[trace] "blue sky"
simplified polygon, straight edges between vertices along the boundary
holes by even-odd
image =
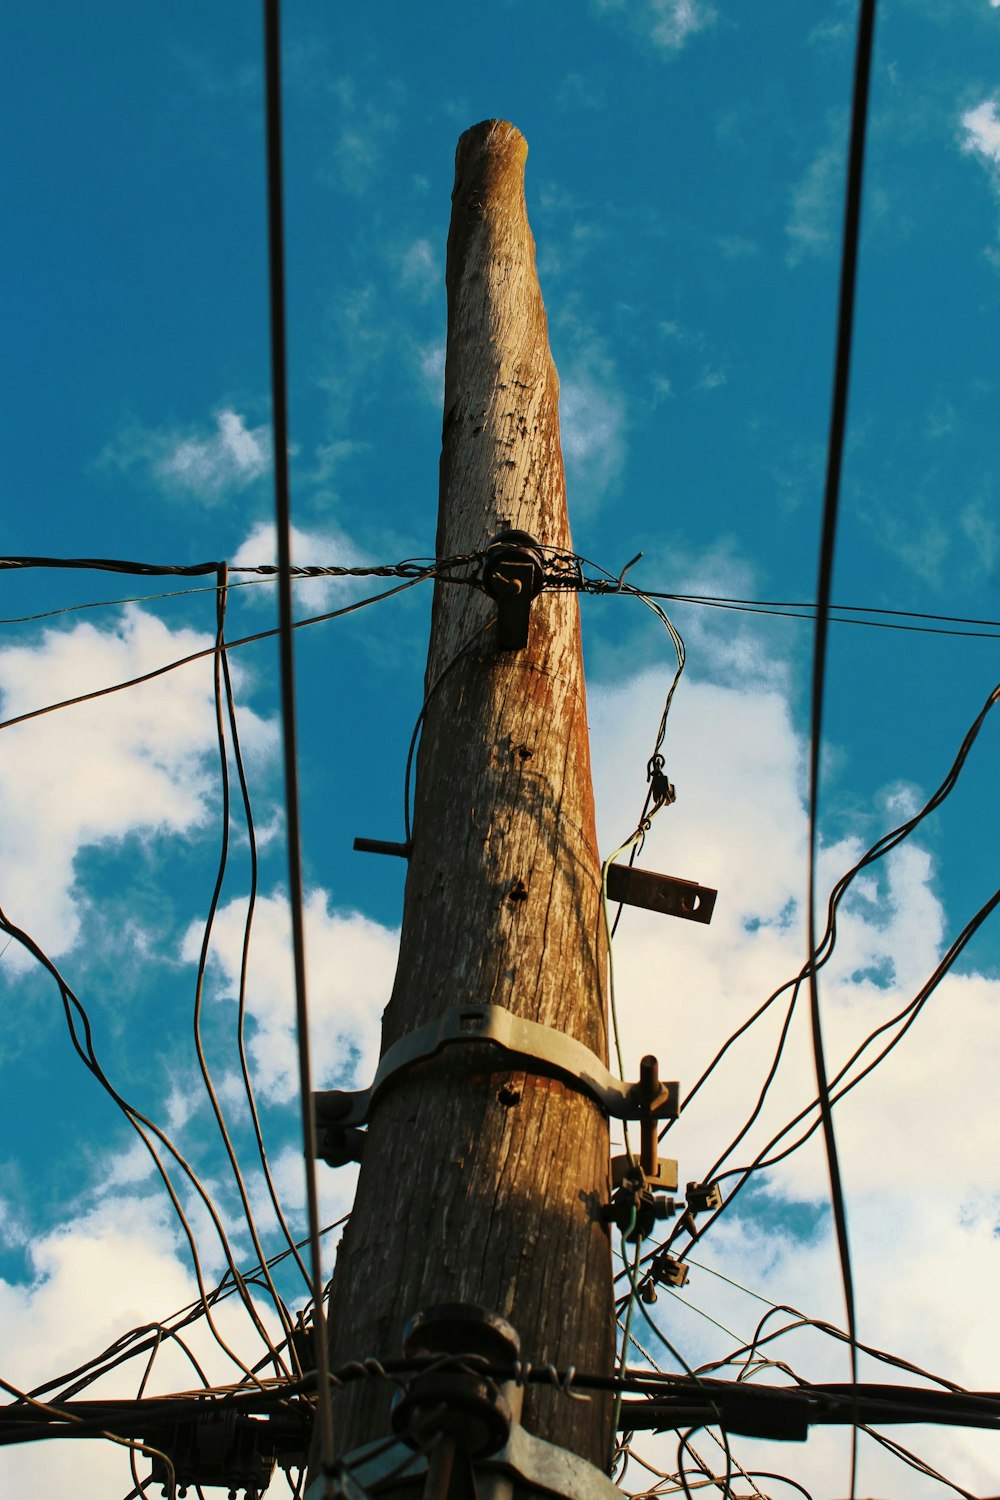
[[[578,550],[615,573],[641,548],[632,582],[646,589],[808,602],[815,578],[832,369],[855,11],[844,3],[629,0],[350,8],[301,1],[284,7],[285,148],[293,503],[298,563],[385,563],[433,553],[444,346],[444,260],[454,148],[461,130],[491,115],[514,121],[528,138],[527,197],[561,390],[570,513]],[[9,6],[0,63],[11,131],[4,161],[5,553],[259,564],[273,560],[260,20],[254,5]],[[1000,619],[996,433],[1000,291],[1000,8],[989,0],[894,0],[877,19],[850,418],[833,598],[846,605]],[[98,1052],[114,1084],[176,1135],[224,1210],[238,1255],[253,1255],[196,1071],[190,1035],[196,963],[218,855],[221,816],[209,663],[4,731],[0,746],[0,906],[56,960],[92,1015]],[[646,862],[720,889],[711,930],[628,917],[617,948],[629,1056],[653,1046],[688,1085],[730,1030],[802,961],[809,624],[679,605],[670,611],[690,650],[665,749],[679,803],[659,820]],[[994,1176],[1000,941],[995,923],[979,934],[902,1047],[840,1111],[863,1336],[967,1384],[995,1389],[998,1186]],[[188,1255],[140,1147],[71,1050],[53,982],[13,943],[0,957],[0,989],[9,1021],[0,1048],[0,1271],[7,1379],[37,1384],[193,1296]],[[298,636],[303,809],[318,1083],[368,1082],[393,971],[403,867],[351,853],[353,835],[402,838],[402,765],[421,694],[430,595],[426,588]],[[820,868],[826,885],[937,785],[997,677],[995,641],[841,626],[832,631]],[[995,884],[997,728],[989,722],[951,801],[853,900],[823,994],[835,1059],[911,995]],[[43,569],[2,574],[0,689],[4,719],[211,645],[215,602],[210,591],[10,623],[51,609],[172,590],[176,583]],[[232,655],[261,855],[261,901],[251,964],[248,1043],[269,1148],[290,1215],[300,1226],[275,650],[268,641]],[[628,599],[583,600],[599,826],[605,854],[632,825],[671,660],[666,636]],[[766,1296],[842,1321],[820,1157],[804,1150],[768,1178],[759,1208],[722,1221],[703,1258]],[[257,1196],[261,1196],[237,1075],[233,998],[249,872],[238,812],[204,1000],[206,1046]],[[698,1177],[751,1107],[768,1053],[762,1038],[678,1130],[682,1177]],[[45,1487],[73,1472],[80,1495],[126,1493],[131,1481],[120,1453],[0,1450],[1,1486]],[[974,1492],[997,1468],[986,1439],[920,1433],[920,1452]],[[842,1449],[827,1435],[770,1463],[832,1497],[847,1487]],[[865,1493],[947,1494],[875,1450],[865,1456]],[[703,1272],[689,1300],[744,1334],[758,1312]],[[274,624],[275,594],[268,583],[234,591],[230,637]],[[773,1117],[779,1125],[809,1093],[804,1031],[780,1076]],[[692,1361],[724,1353],[706,1322],[671,1308],[671,1333]],[[842,1353],[819,1340],[789,1346],[808,1378],[847,1378]],[[300,585],[301,614],[363,597],[354,582]],[[152,1388],[183,1389],[191,1376],[164,1354]],[[349,1207],[350,1179],[326,1176],[329,1216]],[[196,1218],[210,1276],[223,1267],[210,1227]],[[259,1353],[252,1328],[230,1308],[233,1338]],[[134,1391],[138,1364],[98,1389]],[[268,1247],[281,1239],[262,1208]]]

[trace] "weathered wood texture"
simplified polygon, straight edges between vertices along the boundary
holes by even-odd
[[[577,598],[571,593],[546,593],[534,602],[528,649],[498,654],[493,643],[493,604],[468,587],[438,583],[426,677],[428,693],[463,648],[468,648],[429,699],[418,763],[414,825],[396,982],[384,1019],[383,1048],[452,1005],[490,1002],[571,1034],[606,1058],[605,959]],[[613,1362],[611,1247],[597,1210],[608,1197],[608,1128],[596,1105],[559,1082],[499,1068],[476,1072],[465,1048],[455,1048],[408,1076],[379,1101],[370,1127],[354,1213],[340,1248],[330,1310],[332,1366],[360,1356],[397,1354],[405,1318],[422,1307],[452,1299],[483,1304],[513,1322],[530,1361],[609,1372]],[[459,142],[448,257],[448,343],[437,555],[481,549],[504,524],[526,529],[548,545],[570,546],[558,421],[558,390],[524,202],[525,140],[509,123],[490,121],[469,130]],[[583,1404],[538,1388],[528,1394],[523,1421],[529,1429],[604,1465],[609,1451],[609,1405],[602,1397]],[[339,1451],[387,1432],[387,1395],[374,1385],[334,1397]]]

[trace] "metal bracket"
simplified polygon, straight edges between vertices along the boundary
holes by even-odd
[[[623,1119],[646,1119],[651,1109],[641,1083],[629,1084],[615,1077],[596,1054],[579,1041],[555,1029],[518,1017],[499,1005],[452,1007],[437,1020],[418,1028],[398,1040],[383,1054],[370,1089],[356,1092],[333,1090],[313,1094],[319,1157],[335,1167],[360,1158],[364,1137],[359,1127],[368,1122],[374,1102],[397,1075],[436,1056],[443,1048],[458,1043],[490,1044],[504,1054],[501,1064],[551,1076],[590,1096],[610,1116]],[[662,1083],[655,1118],[666,1121],[679,1113],[679,1083]]]
[[[532,1435],[515,1421],[506,1445],[492,1454],[475,1461],[476,1472],[495,1473],[508,1477],[526,1488],[552,1496],[556,1500],[621,1500],[621,1491],[604,1472],[572,1452]],[[390,1483],[394,1486],[423,1481],[427,1471],[427,1458],[400,1441],[389,1444],[383,1439],[365,1445],[344,1457],[342,1466],[366,1494],[373,1494]],[[323,1500],[322,1477],[307,1489],[305,1500]]]
[[[609,903],[620,902],[704,924],[710,924],[717,896],[717,890],[693,882],[644,870],[628,865],[610,864],[607,871],[607,892]]]
[[[521,650],[528,642],[531,603],[542,590],[544,583],[544,561],[535,538],[526,531],[506,528],[493,537],[486,550],[482,572],[483,589],[497,602],[496,646],[498,650]]]

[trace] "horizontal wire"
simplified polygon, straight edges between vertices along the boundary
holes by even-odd
[[[545,579],[545,587],[592,594],[628,594],[709,608],[795,619],[815,620],[815,606],[805,601],[753,599],[622,586],[622,580],[575,554],[572,559],[605,575],[595,579],[559,573]],[[854,604],[830,604],[831,622],[917,633],[988,639],[1000,638],[1000,620]],[[0,572],[37,568],[100,570],[140,576],[201,576],[219,565],[215,563],[175,566],[90,558],[0,557]],[[347,565],[294,565],[289,569],[293,580],[380,577],[420,577],[446,566],[459,566],[480,561],[482,552],[449,559],[409,558],[395,564]],[[0,625],[28,624],[72,612],[213,592],[211,586],[79,603],[27,615],[0,618]],[[248,573],[256,576],[230,583],[231,590],[278,581],[279,569],[275,564],[230,565],[230,573]],[[446,581],[478,585],[479,579],[458,576]],[[938,622],[934,625],[896,623],[907,620]],[[948,625],[980,628],[944,629]],[[880,619],[858,618],[864,615],[877,615]]]

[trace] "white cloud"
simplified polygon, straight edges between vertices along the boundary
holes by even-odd
[[[142,427],[130,429],[104,451],[102,461],[124,470],[135,468],[143,470],[167,493],[194,495],[204,501],[214,502],[249,486],[269,472],[272,461],[270,430],[267,424],[251,428],[241,414],[230,408],[222,408],[215,415],[215,430],[210,432],[166,430]]]
[[[976,157],[987,169],[995,193],[1000,195],[1000,100],[997,95],[983,100],[980,104],[962,114],[961,124],[965,133],[961,148]],[[1000,248],[994,245],[985,249],[987,258],[1000,267]]]
[[[402,283],[422,302],[427,302],[437,293],[443,293],[444,275],[437,253],[429,240],[425,238],[418,238],[409,245],[400,258],[399,272]]]
[[[719,887],[716,916],[710,928],[627,911],[615,946],[619,997],[629,1074],[650,1049],[687,1091],[716,1047],[766,994],[802,964],[806,820],[802,802],[804,745],[793,727],[782,666],[747,650],[743,669],[705,636],[701,645],[720,681],[685,680],[669,722],[665,753],[679,801],[658,818],[639,864]],[[993,1293],[1000,1264],[996,1187],[982,1169],[995,1153],[998,981],[969,971],[946,979],[901,1047],[835,1112],[848,1197],[862,1337],[974,1387],[992,1388],[1000,1318]],[[36,1241],[30,1286],[0,1286],[0,1315],[18,1357],[5,1371],[23,1384],[96,1349],[130,1324],[182,1304],[192,1292],[171,1230],[146,1201],[125,1193],[147,1180],[137,1160],[125,1155],[111,1165],[112,1192],[73,1228]],[[844,908],[837,950],[820,983],[831,1070],[877,1024],[909,997],[942,951],[946,929],[932,859],[917,839],[872,873]],[[733,1213],[721,1220],[694,1257],[773,1299],[842,1323],[835,1257],[822,1207],[828,1187],[818,1143],[765,1176],[767,1221]],[[396,934],[356,913],[335,910],[326,892],[313,889],[307,900],[307,949],[317,1088],[369,1083],[396,957]],[[665,672],[649,672],[590,693],[601,843],[608,850],[635,821],[645,788],[645,763],[665,692]],[[296,1090],[296,1065],[287,902],[275,893],[259,900],[250,970],[250,1052],[263,1100],[277,1102]],[[680,1159],[682,1181],[703,1175],[755,1098],[777,1030],[772,1020],[751,1032],[671,1134],[669,1152]],[[114,1493],[124,1460],[100,1447],[0,1456],[0,1484],[14,1493]],[[844,1435],[820,1431],[802,1448],[734,1439],[742,1463],[791,1474],[819,1494],[846,1494]],[[997,1467],[996,1436],[916,1432],[903,1439],[975,1493],[990,1493]],[[794,1023],[771,1103],[740,1157],[813,1095],[808,1029],[802,1016]],[[748,1338],[763,1308],[697,1269],[682,1297]],[[244,910],[235,899],[220,910],[210,971],[217,1005],[233,1001],[238,974]],[[771,1350],[813,1379],[847,1379],[844,1348],[809,1332],[788,1337]],[[877,1451],[865,1453],[861,1494],[936,1500],[941,1490]],[[726,1351],[722,1334],[662,1294],[653,1316],[668,1318],[670,1337],[698,1361]],[[176,773],[197,814],[198,730],[208,688],[204,680],[195,695],[178,699],[179,739],[195,737],[186,779]],[[280,1193],[297,1215],[302,1197],[302,1159],[288,1147],[273,1162]],[[822,851],[824,886],[857,858],[861,845],[852,837]],[[324,1213],[338,1214],[350,1198],[351,1175],[323,1172]],[[733,576],[738,565],[723,550],[688,569],[693,582]],[[880,801],[905,816],[915,790],[895,783]],[[181,1089],[168,1107],[173,1125],[187,1121],[191,1098]],[[188,1384],[183,1366],[164,1365],[162,1388]],[[188,961],[201,941],[194,926],[184,942]],[[88,647],[125,651],[96,632]],[[638,1449],[654,1455],[666,1440],[649,1438]],[[15,681],[26,694],[30,662]]]
[[[428,397],[433,401],[436,408],[440,408],[443,402],[446,350],[445,344],[440,342],[432,342],[418,351],[418,361],[420,373]]]
[[[3,756],[0,760],[0,823],[5,831],[0,849],[0,901],[12,921],[27,930],[53,958],[68,951],[77,940],[85,905],[75,883],[74,862],[83,847],[160,834],[192,835],[208,817],[213,787],[211,759],[216,753],[211,658],[206,658],[148,683],[3,730]],[[211,646],[212,637],[187,629],[171,630],[153,615],[131,605],[109,629],[81,623],[68,630],[45,630],[37,644],[6,649],[0,655],[0,694],[5,718],[140,675],[177,658]],[[268,752],[275,742],[275,728],[247,709],[241,710],[241,729],[249,753]],[[19,968],[29,961],[16,944],[4,955],[3,967]]]
[[[340,123],[336,135],[329,178],[338,186],[354,194],[361,194],[372,186],[381,171],[386,146],[399,127],[398,111],[406,93],[399,82],[382,77],[363,81],[343,76],[329,81],[328,91],[340,113]]]
[[[332,911],[327,893],[317,888],[308,894],[305,907],[307,971],[313,1065],[317,1088],[368,1086],[377,1063],[382,1011],[390,996],[399,936],[356,912]],[[298,1091],[298,1077],[289,907],[286,898],[279,894],[258,898],[253,928],[247,1008],[253,1022],[249,1043],[256,1085],[264,1098],[279,1098]],[[218,911],[210,967],[221,999],[237,999],[246,903],[236,898]],[[191,962],[198,956],[202,928],[194,923],[184,939],[183,956]]]
[[[644,0],[639,6],[629,6],[626,0],[594,0],[597,12],[626,12],[634,29],[655,47],[666,52],[679,51],[691,37],[715,21],[715,8],[703,0]]]
[[[560,384],[560,422],[562,445],[568,483],[579,504],[600,499],[619,477],[624,460],[626,419],[624,398],[606,368],[596,373],[578,364]]]
[[[965,135],[962,149],[982,157],[994,168],[1000,167],[1000,104],[996,98],[988,98],[962,115],[961,122]]]
[[[792,193],[791,210],[785,227],[789,245],[786,258],[789,265],[794,267],[809,257],[821,257],[830,253],[836,242],[836,233],[843,177],[845,140],[839,116],[831,125],[827,140],[816,152]]]
[[[978,559],[983,570],[989,576],[993,576],[1000,561],[1000,527],[997,522],[995,506],[982,500],[975,500],[966,505],[960,514],[959,520],[962,531],[971,544],[974,556]]]
[[[293,526],[291,533],[291,555],[293,566],[345,567],[362,566],[369,560],[346,534],[334,527],[319,531],[307,531]],[[294,585],[295,598],[303,609],[319,613],[339,601],[346,602],[372,582],[345,577],[321,578],[297,580]],[[259,522],[239,546],[231,560],[232,567],[248,567],[277,564],[276,528],[274,522]],[[273,588],[255,584],[243,593],[252,601],[273,606]]]

